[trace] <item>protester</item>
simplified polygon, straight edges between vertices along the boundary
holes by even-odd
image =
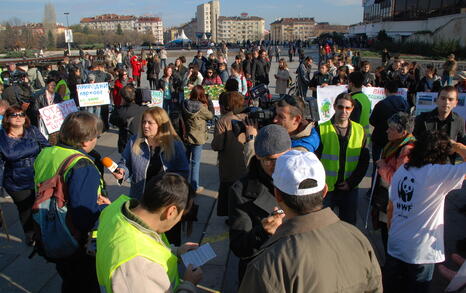
[[[189,67],[189,69],[183,79],[183,85],[184,87],[188,87],[188,89],[192,89],[194,86],[198,85],[202,85],[203,81],[203,76],[196,65],[193,65]]]
[[[384,147],[380,157],[376,162],[378,172],[372,200],[373,207],[372,220],[374,224],[374,229],[380,229],[385,252],[387,251],[387,247],[388,231],[386,219],[388,200],[388,191],[393,175],[400,166],[408,163],[408,156],[414,145],[415,139],[412,133],[414,126],[414,118],[404,112],[399,112],[392,115],[386,122],[388,126],[386,131],[388,139],[388,143]]]
[[[371,114],[369,121],[374,128],[371,136],[372,142],[372,159],[374,163],[380,159],[380,155],[384,147],[388,142],[387,130],[388,128],[387,120],[398,112],[409,112],[409,106],[404,98],[397,94],[398,89],[398,85],[396,81],[388,81],[385,84],[385,92],[386,98],[376,104]]]
[[[280,214],[271,216],[272,211],[277,210],[278,205],[274,197],[272,180],[271,176],[275,166],[276,159],[291,149],[291,140],[286,130],[278,125],[272,124],[261,128],[254,143],[255,155],[250,161],[248,174],[242,179],[235,182],[231,188],[229,195],[229,222],[231,223],[230,230],[230,247],[234,254],[240,258],[238,274],[241,283],[247,264],[251,259],[250,257],[256,254],[260,248],[274,233],[276,229],[281,223],[284,215]]]
[[[128,141],[131,136],[138,134],[140,128],[142,116],[143,112],[148,108],[135,103],[136,95],[135,88],[131,85],[126,85],[120,90],[118,94],[122,100],[120,107],[116,108],[114,112],[110,116],[110,123],[119,128],[117,146],[119,154],[123,152]]]
[[[466,143],[466,139],[465,122],[463,118],[452,110],[458,105],[458,93],[455,87],[448,86],[441,89],[436,100],[437,107],[431,111],[422,113],[416,117],[415,123],[414,134],[417,137],[428,131],[440,131],[445,133],[451,140]],[[454,156],[450,157],[452,163],[454,163]]]
[[[450,54],[445,62],[442,67],[444,71],[443,70],[442,77],[442,85],[445,86],[453,86],[453,79],[456,74],[456,72],[458,65],[454,54]]]
[[[369,121],[371,110],[371,102],[368,98],[362,91],[363,82],[364,76],[361,72],[354,72],[349,74],[349,90],[354,101],[354,108],[351,114],[350,120],[358,123],[362,125],[367,136],[369,133]]]
[[[283,58],[279,60],[279,64],[277,72],[274,77],[275,77],[276,81],[275,92],[276,94],[283,95],[287,93],[288,83],[289,85],[290,74],[285,59],[284,60]]]
[[[366,61],[362,61],[364,62],[361,62],[361,71],[363,74],[363,86],[367,87],[371,87],[375,86],[375,74],[370,72],[371,66],[370,62]]]
[[[59,94],[64,101],[69,100],[70,98],[70,90],[65,76],[58,71],[50,71],[48,75],[47,79],[52,79],[55,81],[56,85],[55,92]]]
[[[83,78],[81,69],[76,67],[71,67],[68,79],[68,83],[70,91],[70,99],[74,100],[76,106],[79,107],[79,100],[77,86],[78,85],[83,83]],[[60,95],[60,99],[63,100],[61,97]],[[56,82],[55,85],[56,87]]]
[[[326,63],[319,65],[319,72],[315,73],[309,84],[310,89],[313,91],[313,97],[317,97],[317,87],[324,87],[330,85],[332,81],[332,78],[328,72],[329,68],[327,64]]]
[[[267,55],[266,51],[262,50],[259,53],[259,58],[255,59],[252,65],[252,71],[251,75],[255,85],[263,84],[268,85],[269,83],[269,79],[270,63],[267,59]]]
[[[0,130],[2,127],[2,122],[4,118],[6,111],[10,106],[8,102],[8,101],[1,99],[1,94],[0,97]],[[1,89],[1,84],[0,87]]]
[[[277,158],[273,176],[274,194],[280,208],[284,213],[286,220],[278,227],[273,235],[261,248],[254,259],[249,264],[238,292],[297,292],[301,293],[308,292],[381,292],[382,288],[380,268],[372,246],[365,236],[355,227],[344,223],[329,209],[323,208],[323,201],[327,191],[324,167],[313,153],[303,153],[296,151],[291,151]]]
[[[216,71],[212,68],[208,68],[207,70],[207,74],[203,80],[202,83],[202,85],[221,85],[222,83],[222,79],[218,76]]]
[[[118,165],[120,167],[112,174],[119,180],[131,178],[130,197],[140,199],[144,191],[145,183],[153,177],[165,172],[173,172],[181,175],[187,177],[189,170],[184,147],[180,139],[173,128],[166,112],[157,106],[144,111],[138,133],[132,136],[129,140],[122,154],[122,157]]]
[[[186,154],[187,158],[190,163],[190,173],[188,183],[189,181],[194,191],[201,192],[204,188],[199,183],[199,175],[201,159],[202,149],[207,139],[207,128],[206,121],[212,119],[214,115],[208,108],[208,99],[202,86],[195,86],[190,93],[190,98],[183,101],[183,117],[186,128],[186,136],[184,140],[186,148]]]
[[[174,68],[173,71],[173,75],[177,80],[182,81],[185,75],[188,70],[183,64],[182,60],[181,62],[181,57],[175,60]]]
[[[233,91],[220,95],[219,100],[221,115],[215,126],[213,139],[211,143],[212,150],[217,151],[219,164],[218,165],[220,185],[218,193],[217,212],[218,216],[228,216],[228,195],[231,185],[236,181],[242,178],[247,172],[243,151],[244,145],[246,138],[244,133],[237,136],[233,133],[232,124],[232,120],[237,120],[241,121],[246,118],[246,114],[241,113],[244,108],[244,96],[237,91]]]
[[[207,60],[203,55],[202,51],[198,49],[197,53],[192,62],[193,65],[197,65],[198,72],[200,72],[203,74],[205,74],[206,70],[206,66]]]
[[[161,48],[160,53],[159,51],[160,59],[160,68],[161,68],[165,69],[167,66],[167,58],[168,58],[167,56],[168,54],[166,50],[164,49],[166,48]]]
[[[463,144],[454,142],[444,133],[426,131],[419,135],[409,156],[409,161],[398,169],[393,176],[389,194],[389,203],[387,209],[387,224],[389,229],[388,242],[388,253],[384,269],[384,292],[399,292],[405,288],[409,292],[428,292],[436,263],[445,261],[444,248],[444,212],[445,198],[450,191],[461,188],[466,174],[466,148]],[[463,160],[463,164],[455,165],[448,164],[451,151],[459,154]]]
[[[460,93],[466,93],[466,71],[463,71],[458,73],[458,81],[455,87],[457,88],[459,94]]]
[[[202,270],[189,265],[181,281],[177,267],[178,257],[188,251],[197,248],[198,244],[189,242],[180,247],[172,247],[164,234],[179,222],[182,216],[189,208],[189,190],[187,182],[182,176],[172,173],[167,173],[155,177],[148,181],[145,191],[140,201],[122,195],[103,212],[99,220],[96,261],[99,284],[108,292],[118,293],[131,291],[170,292],[186,293],[191,292],[197,292],[195,286],[202,278]]]
[[[131,62],[132,74],[133,79],[136,81],[137,87],[140,87],[141,85],[141,72],[143,72],[143,66],[141,61],[140,61],[138,56],[135,55],[131,57],[130,62]]]
[[[238,92],[239,92],[245,96],[248,90],[247,82],[245,76],[243,75],[242,66],[235,63],[231,65],[231,72],[230,79],[235,79],[238,83]]]
[[[31,124],[29,119],[21,108],[17,106],[12,106],[5,111],[0,132],[0,180],[1,186],[12,198],[18,210],[20,222],[25,234],[25,241],[27,245],[33,245],[33,240],[34,230],[32,216],[32,207],[35,199],[34,180],[34,160],[42,149],[50,145],[45,138],[36,127]]]
[[[427,64],[429,65],[426,65],[425,75],[420,81],[418,84],[417,88],[417,92],[439,92],[442,87],[440,78],[437,74],[437,69],[431,64]]]
[[[118,78],[115,80],[112,92],[113,102],[113,103],[116,108],[120,107],[123,101],[122,97],[120,93],[122,88],[126,86],[133,81],[131,78],[129,78],[127,70],[122,69],[118,69]]]
[[[311,57],[306,57],[302,63],[301,62],[297,70],[297,77],[296,77],[298,92],[298,96],[302,97],[303,98],[307,97],[307,92],[311,82],[311,76],[310,76],[312,69],[312,63],[313,61]],[[292,62],[291,59],[290,62]]]
[[[154,89],[156,88],[156,84],[159,79],[159,76],[161,68],[161,63],[157,55],[152,56],[154,57],[149,58],[147,65],[147,78],[149,82],[150,88],[150,89]],[[166,63],[165,66],[166,68]]]
[[[156,89],[162,91],[163,95],[163,108],[167,113],[171,113],[170,112],[174,106],[173,104],[177,102],[178,102],[177,93],[175,87],[173,75],[173,71],[171,67],[165,67],[164,69],[162,78],[158,81]]]
[[[226,63],[222,62],[218,64],[218,76],[221,78],[222,84],[225,84],[226,82],[229,78],[229,74],[228,72]]]
[[[80,248],[71,256],[56,260],[56,268],[63,281],[62,286],[62,292],[100,292],[97,280],[95,266],[95,258],[86,253],[85,243],[87,242],[87,236],[94,226],[101,212],[110,202],[107,197],[101,174],[94,163],[94,159],[89,154],[94,148],[103,129],[102,121],[96,116],[84,111],[79,111],[68,115],[61,126],[59,138],[59,145],[43,149],[35,160],[34,167],[35,176],[34,180],[36,186],[55,176],[62,162],[72,155],[77,154],[81,155],[72,160],[70,165],[65,172],[64,181],[69,201],[66,205],[69,217],[69,227],[73,227],[76,239]]]
[[[410,106],[410,107],[414,107],[416,103],[415,99],[415,94],[416,88],[418,83],[415,78],[414,73],[411,73],[409,67],[409,63],[406,62],[402,63],[402,64],[399,72],[394,79],[394,80],[398,82],[398,87],[401,88],[405,88],[408,90],[408,94],[407,99]]]
[[[353,111],[355,102],[350,94],[342,93],[335,98],[334,106],[335,113],[331,120],[319,125],[318,129],[320,136],[321,144],[316,152],[321,160],[327,174],[326,179],[329,193],[324,201],[324,206],[333,208],[338,207],[340,219],[351,224],[355,225],[358,205],[358,186],[364,177],[369,163],[369,152],[365,145],[366,143],[364,131],[361,125],[349,119],[352,111]]]
[[[388,48],[384,48],[381,55],[381,60],[383,65],[386,66],[387,66],[389,61],[390,61],[391,56],[387,49]]]

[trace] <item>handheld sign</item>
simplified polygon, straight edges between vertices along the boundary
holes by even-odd
[[[49,134],[59,131],[62,124],[64,120],[70,113],[77,112],[78,110],[73,99],[59,103],[39,109],[40,116],[42,121],[45,125],[46,129]]]
[[[77,85],[77,89],[79,102],[80,107],[84,107],[104,105],[110,104],[110,100],[108,83],[104,81],[104,83],[82,84]]]

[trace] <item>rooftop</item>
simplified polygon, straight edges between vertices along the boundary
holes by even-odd
[[[218,20],[220,21],[225,20],[231,20],[235,21],[240,20],[263,20],[265,19],[257,16],[245,16],[247,17],[239,16],[230,16],[232,17],[224,16],[219,16]]]
[[[274,24],[286,24],[303,23],[315,23],[315,19],[313,18],[281,18],[271,23]]]
[[[83,23],[101,22],[118,21],[129,21],[134,20],[140,22],[157,22],[161,21],[161,17],[151,17],[149,16],[137,17],[133,15],[126,15],[108,14],[104,14],[98,16],[82,18],[80,22]]]

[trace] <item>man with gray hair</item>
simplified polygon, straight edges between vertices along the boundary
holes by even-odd
[[[283,222],[267,241],[249,264],[238,292],[293,292],[297,293],[318,292],[382,292],[381,271],[373,249],[369,241],[357,228],[342,221],[328,208],[323,208],[323,201],[328,189],[326,183],[326,173],[322,164],[314,153],[291,150],[279,157],[276,161],[273,175],[274,195],[279,207],[283,210],[285,217]]]
[[[255,155],[251,160],[249,167],[249,174],[244,178],[234,183],[229,193],[230,248],[236,256],[240,257],[239,270],[239,280],[241,281],[248,262],[251,256],[257,252],[262,244],[274,234],[276,229],[282,222],[283,214],[279,212],[278,206],[273,195],[273,185],[271,176],[275,166],[275,161],[282,155],[291,149],[291,141],[286,129],[278,125],[273,124],[264,127],[260,130],[254,142]]]

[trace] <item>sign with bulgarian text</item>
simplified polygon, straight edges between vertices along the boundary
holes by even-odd
[[[104,105],[110,104],[109,87],[107,82],[102,83],[82,84],[77,85],[77,89],[79,102],[80,107],[84,107]]]
[[[338,86],[330,85],[332,86],[321,87],[317,87],[317,101],[320,119],[319,124],[328,121],[333,116],[335,112],[333,108],[333,105],[336,98],[340,93],[348,92],[348,87],[345,85]],[[371,112],[376,104],[385,98],[385,92],[384,88],[372,87],[363,87],[362,91],[369,99],[371,103]],[[399,88],[397,94],[407,99],[407,88]]]
[[[158,107],[163,108],[163,92],[159,90],[151,90],[151,102],[149,106],[152,107]]]
[[[223,84],[221,85],[207,85],[203,86],[204,89],[210,100],[218,100],[221,93],[224,92],[224,86]],[[191,91],[188,87],[184,87],[184,95],[185,99],[189,99],[189,98]]]
[[[78,110],[73,99],[59,103],[39,109],[41,119],[45,126],[48,133],[49,134],[59,131],[64,120],[69,114],[78,111]]]

